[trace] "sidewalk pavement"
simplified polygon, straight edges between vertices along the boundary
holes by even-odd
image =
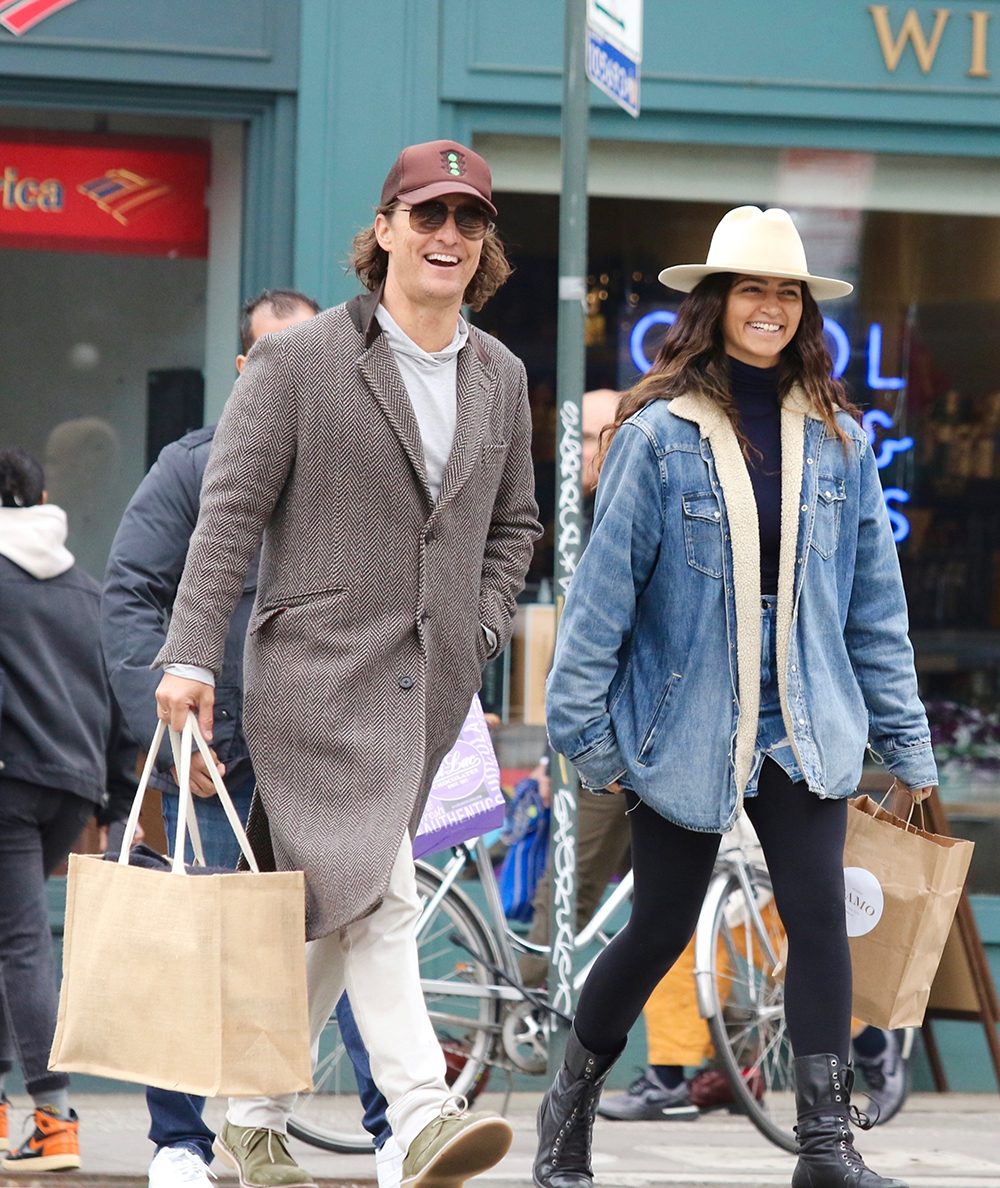
[[[597,1188],[644,1188],[660,1184],[686,1188],[704,1185],[752,1186],[756,1188],[787,1188],[795,1160],[763,1139],[745,1118],[717,1112],[689,1122],[614,1123],[599,1119],[595,1130],[594,1161]],[[903,1112],[889,1124],[858,1136],[858,1147],[880,1174],[902,1177],[914,1188],[1000,1188],[1000,1096],[989,1094],[914,1094]],[[130,1188],[144,1186],[152,1148],[146,1137],[148,1121],[143,1097],[131,1094],[78,1096],[73,1099],[81,1120],[82,1173],[0,1177],[0,1186],[87,1185],[91,1188]],[[528,1187],[534,1148],[534,1117],[541,1093],[518,1093],[511,1096],[506,1113],[516,1131],[512,1150],[500,1166],[473,1182],[477,1188]],[[317,1178],[320,1187],[357,1185],[367,1188],[374,1180],[374,1159],[368,1155],[348,1156],[325,1153],[292,1140],[294,1157]],[[12,1141],[17,1139],[30,1102],[16,1097],[12,1111]],[[477,1109],[500,1110],[505,1102],[502,1094],[486,1094],[476,1102]],[[210,1125],[220,1124],[226,1103],[210,1101],[205,1112]],[[236,1185],[235,1175],[216,1165],[221,1188]]]

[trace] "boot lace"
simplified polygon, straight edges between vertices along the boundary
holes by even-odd
[[[287,1137],[280,1132],[269,1128],[258,1127],[247,1130],[242,1136],[239,1141],[248,1154],[252,1147],[256,1146],[258,1142],[266,1136],[266,1141],[268,1160],[273,1164],[277,1162],[273,1151],[272,1142],[276,1141],[283,1155],[291,1162],[291,1156],[287,1144]]]
[[[573,1105],[552,1146],[552,1162],[554,1167],[559,1166],[590,1172],[593,1128],[601,1087],[584,1083],[575,1088]]]
[[[852,1104],[849,1110],[849,1121],[853,1122],[858,1128],[864,1131],[871,1130],[878,1122],[881,1112],[877,1102],[869,1099],[869,1108],[875,1111],[874,1118],[867,1113],[862,1111],[856,1106]]]

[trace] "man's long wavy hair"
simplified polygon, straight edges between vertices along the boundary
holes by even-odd
[[[602,431],[598,463],[602,463],[616,431],[626,420],[655,399],[668,399],[695,392],[708,396],[725,413],[740,437],[745,455],[748,447],[738,428],[738,410],[729,386],[729,366],[723,336],[723,319],[728,296],[739,275],[727,272],[707,275],[684,300],[650,371],[619,399],[615,420]],[[849,438],[836,421],[836,411],[843,410],[857,417],[858,409],[850,402],[842,383],[831,378],[832,362],[823,337],[823,318],[805,282],[801,283],[802,315],[797,332],[782,353],[779,374],[779,394],[783,399],[796,384],[801,388],[819,417],[847,450]]]
[[[474,312],[479,311],[511,275],[513,269],[506,257],[503,245],[495,229],[491,227],[482,241],[482,251],[478,268],[465,290],[463,300]],[[384,283],[388,268],[388,253],[378,244],[374,224],[359,232],[354,238],[348,263],[368,291],[375,291]],[[377,208],[377,212],[389,216],[398,209],[393,205]]]

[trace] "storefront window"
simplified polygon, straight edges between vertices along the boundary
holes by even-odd
[[[903,571],[921,689],[928,706],[942,773],[942,794],[956,816],[965,811],[1000,816],[1000,354],[1000,217],[913,210],[828,209],[788,202],[805,240],[812,270],[855,281],[855,295],[823,306],[831,354],[874,444]],[[627,388],[653,359],[682,296],[660,286],[655,275],[665,264],[702,260],[720,215],[733,206],[753,199],[735,190],[727,203],[608,197],[591,198],[587,387]],[[551,521],[558,209],[554,196],[510,193],[500,195],[501,223],[518,270],[511,284],[484,310],[481,321],[526,359],[537,435],[536,456],[543,512]],[[872,159],[844,154],[859,193],[873,173]],[[531,576],[536,583],[551,572],[551,550],[542,543]]]
[[[68,546],[81,566],[100,579],[124,507],[160,446],[201,424],[208,265],[208,216],[204,201],[210,161],[209,140],[195,136],[129,136],[79,131],[83,118],[77,113],[69,128],[12,127],[0,116],[0,443],[28,448],[45,466],[49,498],[68,512]]]

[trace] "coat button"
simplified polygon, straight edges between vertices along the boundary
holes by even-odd
[[[434,540],[436,536],[436,531],[433,527],[427,530],[424,538],[426,543],[430,542]]]
[[[406,690],[412,688],[415,682],[412,677],[407,676],[399,677],[398,684],[400,688]]]

